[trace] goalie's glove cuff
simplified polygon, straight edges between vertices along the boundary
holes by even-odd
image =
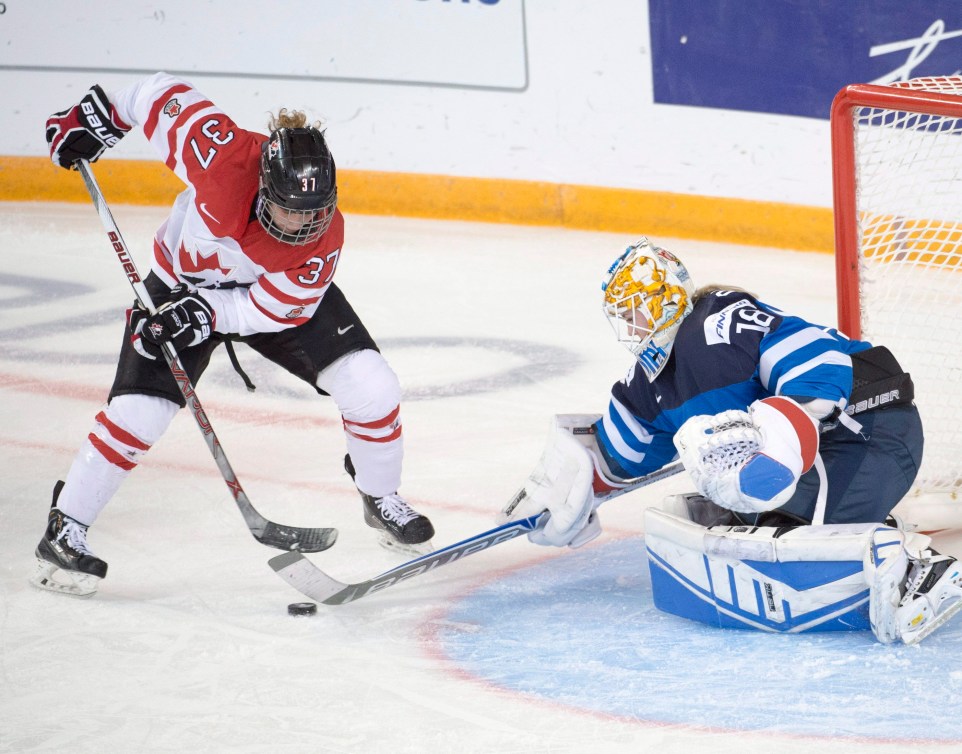
[[[594,506],[596,507],[613,495],[628,486],[632,480],[619,480],[613,479],[601,454],[597,447],[593,448],[588,447],[588,451],[592,459],[593,467],[592,491],[594,498]]]

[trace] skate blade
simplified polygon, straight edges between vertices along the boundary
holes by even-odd
[[[77,597],[91,597],[97,590],[101,579],[93,575],[64,570],[53,564],[38,558],[34,574],[30,577],[29,582],[36,588]]]
[[[382,532],[378,534],[378,542],[383,548],[392,552],[409,556],[417,557],[429,554],[435,550],[431,540],[416,544],[408,544],[400,543],[388,534]]]
[[[958,600],[933,619],[926,623],[924,627],[915,633],[908,636],[902,636],[902,640],[904,644],[909,645],[917,644],[933,632],[944,624],[958,612],[962,607],[962,600]]]

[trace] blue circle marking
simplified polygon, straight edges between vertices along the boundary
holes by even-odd
[[[633,538],[566,554],[487,584],[457,602],[435,633],[441,649],[460,667],[492,684],[580,709],[645,722],[802,736],[962,743],[962,716],[947,712],[946,701],[962,696],[962,618],[952,621],[917,646],[879,645],[870,632],[836,632],[787,635],[711,627],[661,612],[654,607],[643,539]]]

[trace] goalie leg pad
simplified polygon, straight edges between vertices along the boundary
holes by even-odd
[[[691,522],[676,497],[672,511],[649,508],[645,514],[645,536],[655,605],[661,610],[717,627],[750,629],[780,633],[869,629],[869,591],[863,571],[863,556],[878,525],[802,526],[786,531],[779,527],[714,526],[709,528]]]
[[[873,539],[865,554],[864,570],[866,581],[870,587],[870,623],[872,631],[880,643],[887,644],[895,642],[900,638],[896,616],[896,612],[902,596],[901,588],[905,580],[908,567],[908,558],[905,548],[905,535],[897,529],[885,527],[876,530],[873,535]]]

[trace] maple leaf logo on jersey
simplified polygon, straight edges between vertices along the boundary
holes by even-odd
[[[176,98],[171,98],[165,105],[162,112],[171,118],[175,118],[180,114],[182,107]]]
[[[219,282],[215,280],[207,280],[203,273],[209,271],[216,273],[223,277],[228,277],[235,268],[222,266],[217,251],[205,257],[198,252],[190,253],[182,243],[179,250],[179,262],[182,273],[189,275],[193,273],[200,273],[198,280],[206,280],[207,284]]]

